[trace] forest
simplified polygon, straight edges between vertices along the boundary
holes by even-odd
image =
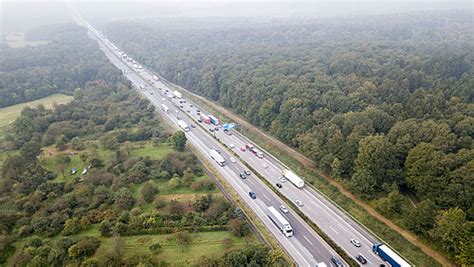
[[[474,85],[472,15],[469,11],[447,10],[382,16],[289,20],[249,19],[245,21],[217,19],[197,19],[165,20],[151,19],[120,21],[106,24],[102,27],[110,39],[139,61],[150,67],[172,82],[219,103],[306,155],[316,163],[318,167],[340,181],[352,192],[369,203],[385,216],[415,233],[460,264],[468,266],[474,264],[474,146]]]
[[[46,88],[53,84],[58,88],[49,92],[66,92],[75,96],[71,102],[48,109],[41,105],[34,108],[26,107],[5,133],[5,140],[0,147],[0,197],[0,265],[18,266],[172,266],[177,263],[200,266],[229,266],[286,264],[282,257],[257,240],[237,208],[227,201],[204,171],[196,156],[186,148],[186,138],[182,132],[174,134],[166,130],[156,116],[154,108],[148,101],[140,98],[119,70],[109,63],[96,44],[91,43],[83,29],[73,25],[61,25],[48,29],[50,43],[44,47],[20,48],[8,57],[8,74],[15,83],[15,89],[6,89],[5,104],[28,100],[30,98],[16,98],[11,92],[24,96],[27,90]],[[29,73],[35,65],[51,74],[51,79],[59,79],[58,75],[66,74],[65,79],[54,83],[46,76],[32,84],[20,79],[21,73]],[[32,98],[40,97],[47,92],[37,92]],[[60,66],[66,73],[53,73]],[[89,55],[94,59],[87,62]]]
[[[41,98],[56,93],[72,94],[75,88],[84,87],[87,82],[97,79],[110,78],[118,79],[116,77],[103,77],[110,74],[98,72],[103,68],[104,59],[101,51],[96,48],[96,43],[86,35],[86,29],[70,24],[60,24],[53,26],[45,26],[26,32],[25,36],[29,41],[38,40],[48,40],[48,45],[34,46],[17,49],[6,46],[0,49],[0,108]]]

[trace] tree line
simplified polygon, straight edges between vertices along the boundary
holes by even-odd
[[[109,23],[104,28],[109,37],[127,52],[171,81],[220,103],[309,157],[322,169],[344,183],[352,192],[365,199],[386,216],[440,246],[460,264],[472,264],[473,239],[474,201],[474,151],[472,146],[474,134],[474,85],[472,21],[469,13],[462,11],[430,12],[432,13],[337,19],[321,19],[313,21],[282,21],[274,20],[269,23],[249,20],[246,25],[203,20],[197,21],[156,21],[152,20]],[[456,222],[456,232],[445,223],[449,218]]]
[[[25,34],[29,40],[41,39],[50,42],[45,45],[21,48],[14,48],[6,47],[0,50],[0,108],[41,98],[56,93],[72,94],[75,88],[84,87],[86,82],[98,79],[116,79],[120,77],[112,74],[117,69],[106,70],[104,63],[106,59],[102,52],[97,48],[97,44],[87,36],[86,29],[73,24],[60,24],[54,26],[39,28]],[[109,64],[108,68],[113,69]]]

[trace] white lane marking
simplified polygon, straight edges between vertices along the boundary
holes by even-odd
[[[328,227],[335,232],[336,234],[340,234],[331,226]]]
[[[314,244],[308,239],[310,238],[308,238],[304,235],[302,235],[305,240],[313,246]]]

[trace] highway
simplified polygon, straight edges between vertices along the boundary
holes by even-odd
[[[241,164],[240,159],[246,163],[291,201],[299,200],[304,203],[299,209],[354,259],[360,253],[367,259],[367,266],[379,266],[386,263],[379,256],[372,252],[372,244],[381,242],[347,214],[319,192],[308,186],[301,189],[297,188],[288,181],[284,182],[280,180],[282,170],[287,167],[266,151],[260,148],[258,149],[264,153],[264,158],[259,158],[248,150],[243,151],[240,149],[248,143],[253,143],[244,136],[233,130],[230,135],[225,133],[221,129],[212,133],[208,130],[217,126],[198,122],[197,109],[206,114],[205,110],[186,98],[186,103],[179,103],[180,99],[167,97],[166,89],[171,94],[171,89],[164,83],[155,80],[151,85],[153,73],[145,69],[136,70],[130,63],[122,59],[117,53],[119,49],[96,31],[93,35],[99,42],[104,52],[117,67],[123,70],[128,70],[126,75],[136,86],[147,85],[146,90],[138,90],[159,109],[164,102],[171,108],[171,113],[165,117],[177,126],[176,115],[182,118],[189,124],[198,125],[186,134],[189,140],[204,154],[208,153],[209,149],[214,148],[219,149],[227,162],[226,167],[216,167],[252,209],[299,265],[304,266],[324,262],[329,265],[331,257],[336,254],[305,222],[291,210],[286,215],[294,229],[295,237],[285,238],[265,215],[266,207],[272,205],[276,207],[284,203],[278,196],[253,174],[247,179],[243,180],[237,175],[245,169],[245,165]],[[249,190],[257,193],[257,200],[251,200],[248,195]],[[357,239],[360,243],[360,247],[356,247],[349,239]],[[236,163],[232,163],[228,160],[231,156],[236,158]],[[282,188],[276,187],[276,183],[280,183]],[[95,31],[89,24],[91,32]],[[238,156],[231,155],[231,151]],[[180,104],[184,108],[179,108]]]
[[[246,169],[237,157],[235,164],[229,160],[232,154],[221,144],[201,125],[194,128],[190,127],[190,131],[185,132],[188,141],[207,157],[213,168],[219,171],[223,178],[228,182],[262,222],[265,226],[299,266],[321,266],[330,265],[333,255],[342,260],[332,248],[300,217],[288,207],[290,213],[284,214],[290,223],[294,231],[294,236],[286,238],[267,216],[267,210],[270,205],[277,208],[285,202],[263,182],[252,173],[247,179],[240,179],[239,174]],[[81,25],[88,27],[90,36],[98,41],[101,48],[112,63],[120,69],[125,71],[125,75],[143,96],[150,100],[158,112],[161,112],[164,118],[177,127],[178,117],[183,120],[189,125],[198,124],[192,121],[197,118],[190,113],[196,114],[196,108],[190,107],[191,103],[187,101],[186,108],[180,109],[179,99],[169,97],[171,90],[164,84],[158,81],[151,83],[152,77],[149,71],[145,70],[138,71],[133,69],[132,64],[124,60],[117,54],[118,49],[84,21],[79,21]],[[222,167],[209,157],[209,149],[218,149],[226,160],[226,165]],[[162,103],[171,108],[169,113],[162,110]],[[249,195],[250,191],[255,192],[257,197],[253,200]],[[189,109],[189,113],[184,110]]]

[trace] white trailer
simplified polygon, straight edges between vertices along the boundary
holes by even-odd
[[[283,169],[282,171],[282,175],[285,177],[298,188],[302,188],[304,187],[304,183],[303,179],[302,179],[293,172],[287,169]]]
[[[161,106],[163,111],[164,111],[168,114],[170,111],[167,105],[163,104]]]
[[[211,158],[215,160],[220,166],[224,166],[225,164],[225,160],[219,153],[219,152],[214,149],[212,149],[211,148],[210,153]]]
[[[177,91],[173,91],[174,96],[177,98],[181,98],[182,96],[182,94],[181,93]]]
[[[286,218],[277,211],[277,209],[272,206],[270,206],[269,208],[268,206],[268,210],[267,214],[270,219],[280,230],[286,237],[290,237],[293,236],[293,231],[291,226]]]
[[[189,127],[186,122],[185,122],[182,120],[178,120],[178,124],[180,128],[181,128],[186,132],[190,131],[189,130]]]

